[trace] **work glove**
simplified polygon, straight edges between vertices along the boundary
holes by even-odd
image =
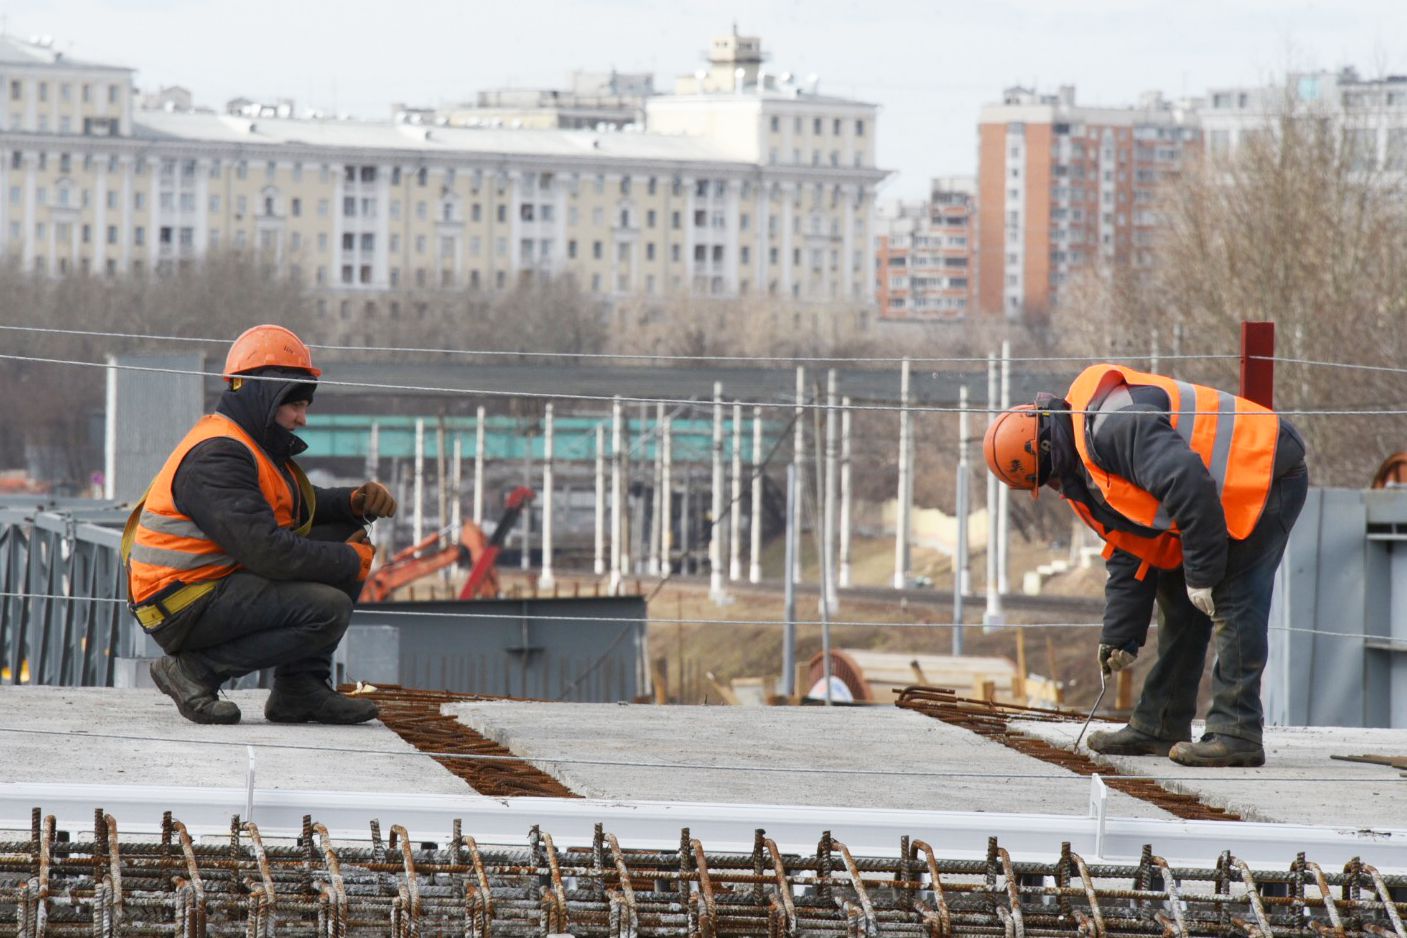
[[[1120,671],[1132,665],[1136,659],[1138,653],[1137,648],[1130,649],[1101,643],[1098,647],[1098,660],[1101,671],[1106,675]]]
[[[359,562],[359,569],[357,577],[358,582],[364,582],[368,577],[375,553],[374,547],[368,540],[365,529],[359,529],[348,538],[346,543],[356,552]]]
[[[1215,607],[1211,587],[1193,587],[1189,585],[1186,591],[1192,604],[1204,614],[1210,618],[1214,615]]]
[[[373,481],[366,483],[354,490],[351,496],[351,506],[354,513],[360,517],[370,520],[385,517],[394,517],[397,505],[396,500],[385,486]]]

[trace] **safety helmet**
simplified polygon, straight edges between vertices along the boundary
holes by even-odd
[[[227,379],[243,373],[266,367],[277,367],[297,369],[308,372],[314,377],[320,377],[321,370],[313,366],[310,350],[295,333],[284,327],[272,324],[263,324],[248,329],[237,338],[230,348],[223,373]]]
[[[1041,485],[1040,426],[1040,412],[1034,404],[1023,404],[999,414],[987,428],[983,443],[984,456],[991,472],[1003,483],[1011,488],[1030,491],[1037,499]]]

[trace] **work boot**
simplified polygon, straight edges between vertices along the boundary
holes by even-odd
[[[178,657],[167,656],[153,662],[150,666],[150,674],[157,687],[175,702],[181,715],[189,721],[200,724],[237,724],[242,714],[236,704],[231,701],[218,699],[219,681],[195,676]]]
[[[1094,752],[1106,755],[1124,755],[1135,756],[1146,755],[1167,756],[1178,740],[1164,739],[1144,733],[1129,725],[1115,731],[1104,731],[1092,733],[1088,738],[1088,748]]]
[[[284,676],[276,676],[274,686],[266,702],[265,713],[267,721],[279,723],[295,723],[312,722],[328,724],[354,724],[367,722],[378,717],[379,709],[371,700],[348,697],[335,691],[327,680],[311,674],[296,674]]]
[[[1256,742],[1222,734],[1207,733],[1197,742],[1181,742],[1172,747],[1168,757],[1178,764],[1196,767],[1258,767],[1265,764],[1264,746]]]

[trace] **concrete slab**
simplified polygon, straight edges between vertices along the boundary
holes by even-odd
[[[1090,781],[929,717],[895,708],[763,708],[509,702],[468,702],[445,705],[443,711],[560,779],[578,794],[595,798],[1086,815]],[[1168,812],[1123,794],[1111,793],[1110,813],[1124,817],[1169,818]],[[876,774],[847,773],[866,769]]]
[[[1082,743],[1081,750],[1097,760],[1127,773],[1154,776],[1168,789],[1191,794],[1206,804],[1235,811],[1248,820],[1352,827],[1359,829],[1407,831],[1407,779],[1391,767],[1331,760],[1330,755],[1407,755],[1407,730],[1318,727],[1268,727],[1265,731],[1266,766],[1256,768],[1189,768],[1160,757],[1124,757],[1093,754]],[[1011,728],[1070,750],[1080,724],[1013,722]],[[1194,736],[1201,735],[1201,725],[1194,727]]]
[[[228,696],[242,708],[243,720],[236,726],[201,726],[182,719],[169,699],[155,690],[0,686],[0,742],[6,755],[0,761],[0,782],[167,785],[244,788],[248,760],[245,746],[255,746],[257,788],[376,792],[414,792],[476,796],[470,787],[378,722],[357,726],[282,725],[265,722],[262,709],[268,691],[235,691]],[[282,748],[278,746],[323,747],[336,751],[315,751],[311,748]]]

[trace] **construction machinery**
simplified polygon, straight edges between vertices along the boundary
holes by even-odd
[[[463,523],[458,542],[439,548],[441,534],[437,532],[397,553],[370,576],[360,596],[360,603],[384,602],[398,589],[453,565],[470,566],[470,572],[458,596],[461,600],[498,598],[500,589],[495,565],[505,541],[528,503],[535,498],[534,490],[520,485],[508,495],[503,513],[491,536],[486,537],[482,529],[472,521]]]

